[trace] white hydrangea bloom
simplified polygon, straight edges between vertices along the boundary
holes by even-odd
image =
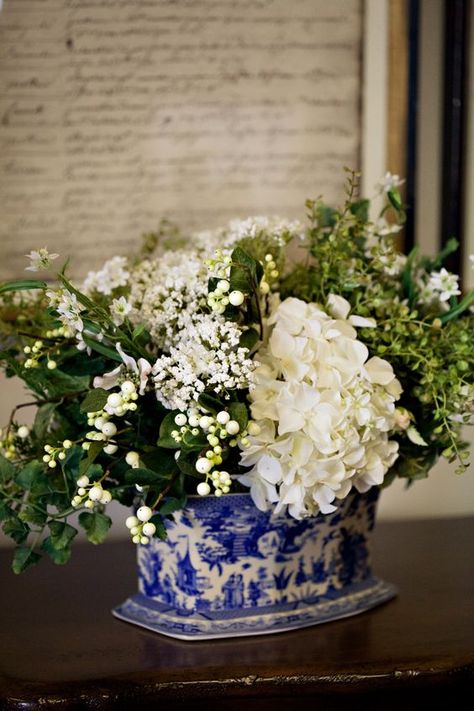
[[[130,272],[127,267],[127,258],[120,256],[115,256],[107,261],[99,271],[95,272],[89,272],[83,284],[82,289],[87,295],[95,291],[105,295],[109,295],[117,288],[122,287],[127,285],[130,276]]]
[[[188,322],[181,330],[173,345],[169,350],[169,354],[159,357],[153,367],[153,372],[157,398],[166,408],[185,410],[197,399],[207,386],[217,393],[224,393],[235,388],[248,388],[251,384],[255,363],[248,358],[248,349],[238,346],[242,332],[235,324],[215,314],[188,314]]]
[[[256,357],[259,363],[253,375],[255,384],[250,393],[252,417],[260,427],[260,434],[249,437],[250,445],[241,453],[241,464],[253,468],[239,480],[249,487],[256,505],[263,510],[270,504],[276,504],[276,512],[288,507],[289,513],[296,518],[335,511],[334,500],[346,497],[353,485],[361,492],[382,483],[385,474],[398,455],[398,443],[389,440],[389,432],[395,427],[395,402],[400,396],[401,388],[389,363],[377,357],[370,358],[366,346],[358,340],[354,325],[367,327],[376,325],[372,320],[349,315],[350,305],[343,297],[332,295],[328,301],[328,312],[295,298],[288,298],[276,308],[268,322],[273,328],[267,344],[261,348]]]

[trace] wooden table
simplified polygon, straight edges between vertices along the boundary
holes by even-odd
[[[399,598],[375,610],[356,617],[292,633],[237,640],[189,643],[172,640],[113,619],[109,610],[135,590],[134,547],[125,541],[97,547],[79,545],[65,569],[45,563],[16,578],[8,569],[9,551],[0,553],[0,711],[44,709],[102,710],[199,709],[262,709],[363,710],[372,709],[452,709],[466,692],[471,699],[463,707],[474,708],[474,518],[435,521],[379,524],[375,537],[374,566],[378,574],[400,586]]]

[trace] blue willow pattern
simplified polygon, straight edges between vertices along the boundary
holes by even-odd
[[[374,488],[364,495],[356,494],[343,501],[336,512],[298,521],[286,515],[277,516],[257,510],[248,494],[238,494],[222,497],[191,498],[186,509],[177,513],[168,526],[168,540],[153,539],[151,545],[139,547],[139,593],[115,610],[116,616],[169,635],[187,639],[258,634],[296,628],[354,614],[393,597],[395,588],[377,580],[371,573],[368,548],[368,537],[373,527],[378,490]]]

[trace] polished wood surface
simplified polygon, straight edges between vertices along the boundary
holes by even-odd
[[[474,518],[433,521],[378,524],[374,544],[374,567],[377,575],[398,585],[400,596],[382,607],[355,617],[295,632],[244,639],[189,643],[172,640],[113,619],[109,610],[135,590],[134,547],[126,541],[97,547],[78,545],[69,564],[63,569],[45,563],[16,578],[9,570],[9,551],[0,552],[0,711],[52,709],[125,709],[243,709],[324,709],[402,709],[449,708],[466,693],[471,700],[464,708],[471,708],[474,697]]]

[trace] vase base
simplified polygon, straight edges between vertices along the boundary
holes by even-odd
[[[165,604],[139,593],[129,598],[121,605],[113,609],[112,614],[119,619],[174,638],[186,641],[197,641],[268,634],[293,630],[324,623],[359,614],[390,600],[397,595],[397,587],[376,578],[371,578],[363,582],[334,591],[316,600],[302,600],[297,602],[274,605],[264,608],[237,609],[224,612],[202,611],[179,611]]]

